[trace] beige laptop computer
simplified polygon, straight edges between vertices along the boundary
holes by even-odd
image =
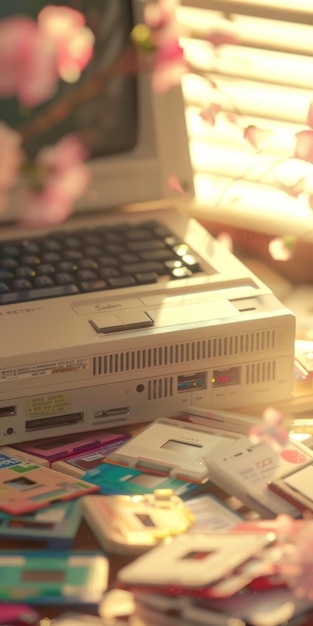
[[[192,197],[193,175],[190,165],[182,97],[179,88],[160,96],[152,93],[149,75],[141,75],[132,79],[121,77],[109,84],[92,107],[71,116],[71,126],[93,123],[96,139],[96,148],[90,159],[93,177],[88,191],[71,218],[52,232],[19,230],[3,215],[0,236],[0,442],[7,445],[33,439],[135,423],[177,414],[188,406],[228,408],[288,398],[292,391],[293,366],[294,318],[261,281],[193,219],[188,218],[188,197]],[[85,0],[82,7],[103,12],[103,24],[90,71],[102,66],[113,51],[116,55],[126,43],[133,20],[140,21],[144,3],[139,0]],[[174,174],[188,190],[183,207],[177,193],[168,190],[168,177]],[[17,270],[19,266],[32,269],[30,277]],[[11,105],[8,115],[17,115]],[[55,138],[63,129],[52,131]]]

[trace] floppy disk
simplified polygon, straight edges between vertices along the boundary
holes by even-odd
[[[95,450],[103,446],[115,443],[122,443],[130,437],[130,435],[117,433],[106,431],[92,433],[88,436],[80,434],[72,434],[59,437],[40,439],[33,442],[18,444],[13,448],[44,459],[49,465],[53,462],[62,459],[66,459],[90,450]]]
[[[153,590],[168,595],[177,595],[182,594],[201,597],[227,597],[248,585],[255,577],[260,575],[263,559],[264,549],[273,545],[275,533],[246,533],[243,541],[241,534],[230,534],[199,535],[187,533],[174,538],[170,543],[160,544],[142,555],[121,569],[117,575],[119,583],[131,589]]]
[[[26,513],[46,506],[58,500],[68,500],[97,491],[100,488],[94,484],[90,484],[85,481],[68,476],[54,470],[35,464],[17,459],[0,453],[0,510],[16,515]]]
[[[295,468],[300,468],[313,459],[313,453],[309,448],[301,444],[289,440],[286,447],[279,452],[273,451],[265,442],[253,446],[247,437],[226,445],[218,446],[207,456],[206,461],[209,467],[210,479],[228,493],[237,497],[250,508],[264,517],[271,517],[281,513],[289,514],[295,517],[300,517],[299,509],[290,502],[268,488],[268,483],[273,481]]]
[[[170,476],[203,484],[209,478],[208,467],[205,458],[216,445],[223,442],[233,440],[232,435],[224,434],[222,430],[220,435],[214,434],[206,427],[175,419],[162,418],[155,421],[133,438],[107,457],[108,461],[142,470]]]
[[[59,502],[47,507],[33,511],[30,513],[18,516],[0,512],[0,539],[6,539],[23,540],[23,543],[28,540],[33,543],[39,541],[40,545],[50,549],[63,550],[70,548],[76,535],[81,522],[81,504],[80,499],[77,499],[64,502]]]
[[[309,511],[313,512],[313,459],[311,459],[309,463],[300,467],[293,468],[291,471],[269,482],[268,485],[269,489],[281,497],[301,511]]]
[[[29,462],[35,463],[45,467],[49,467],[49,462],[45,459],[39,457],[28,452],[16,449],[14,447],[4,446],[0,446],[0,454],[6,455],[10,457],[13,457],[19,460]]]
[[[31,607],[27,605],[18,603],[13,603],[1,602],[0,613],[0,625],[9,626],[7,625],[16,626],[40,626],[40,618],[38,613]]]
[[[55,461],[50,464],[52,468],[63,473],[78,477],[83,476],[88,471],[96,467],[103,462],[106,457],[128,439],[129,439],[129,435],[121,435],[121,438],[113,442],[108,443],[98,448],[86,451],[66,459]]]
[[[20,601],[22,597],[24,601],[37,605],[43,604],[72,605],[91,605],[98,604],[107,588],[108,580],[108,561],[106,557],[98,553],[75,553],[42,551],[25,551],[17,553],[6,551],[0,551],[0,601]]]
[[[87,472],[83,475],[83,479],[90,483],[97,484],[102,494],[113,495],[141,495],[147,493],[153,493],[155,489],[171,489],[174,494],[185,500],[196,495],[208,486],[208,481],[203,484],[199,484],[153,473],[147,471],[143,472],[138,469],[117,465],[106,460]]]
[[[198,534],[211,534],[217,532],[224,533],[236,527],[243,522],[243,518],[215,496],[210,494],[202,494],[188,500],[188,508],[194,517],[194,522],[188,530],[189,533]]]
[[[170,537],[187,531],[194,521],[194,517],[181,499],[168,489],[160,489],[151,494],[129,496],[121,495],[111,496],[99,495],[87,496],[82,499],[83,515],[99,542],[106,550],[123,553],[137,554],[150,548]]]

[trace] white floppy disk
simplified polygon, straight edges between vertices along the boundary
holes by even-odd
[[[234,572],[239,566],[253,558],[266,547],[271,545],[275,537],[275,533],[247,533],[243,539],[242,534],[228,534],[200,535],[183,534],[177,537],[168,544],[161,544],[149,551],[119,570],[118,577],[119,582],[131,588],[141,587],[161,586],[165,593],[173,594],[183,592],[204,596],[208,594],[208,589]]]
[[[153,494],[135,495],[102,495],[83,498],[83,514],[88,524],[104,549],[116,552],[137,554],[144,551],[173,536],[187,531],[194,521],[194,517],[182,500],[169,489],[158,489]]]
[[[226,441],[232,441],[238,438],[237,434],[221,432],[217,435],[217,430],[204,426],[197,425],[173,419],[163,418],[155,421],[137,435],[109,455],[106,460],[111,462],[145,471],[153,471],[157,473],[203,484],[209,478],[208,467],[205,458],[215,446]]]

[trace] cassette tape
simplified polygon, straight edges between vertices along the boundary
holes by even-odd
[[[162,418],[154,422],[107,457],[108,461],[146,471],[153,472],[199,483],[207,481],[209,477],[208,467],[205,458],[216,445],[226,441],[233,441],[233,436],[221,431],[219,435],[211,433],[206,427],[175,419]]]
[[[106,557],[98,553],[76,553],[42,551],[25,551],[17,553],[6,551],[0,551],[0,601],[23,601],[36,605],[42,604],[47,605],[53,604],[60,605],[82,605],[93,606],[98,604],[107,588],[108,582],[108,561]]]
[[[170,543],[164,543],[141,555],[129,564],[120,569],[117,575],[120,584],[132,590],[146,590],[173,596],[182,594],[200,597],[227,597],[247,586],[260,573],[264,557],[264,549],[273,546],[276,537],[275,533],[246,533],[243,541],[242,534],[230,533],[207,535],[186,533],[174,538]]]
[[[140,496],[87,496],[82,499],[83,505],[83,515],[103,549],[115,552],[135,554],[144,551],[173,536],[187,531],[189,527],[193,524],[194,518],[192,514],[179,497],[174,495],[170,489],[160,489],[151,494],[147,494]]]
[[[122,466],[111,463],[106,458],[104,462],[83,474],[83,479],[98,486],[100,493],[108,495],[141,495],[147,493],[153,493],[155,489],[171,489],[174,494],[186,500],[200,493],[208,487],[209,481],[202,484],[186,481],[141,470]]]
[[[130,438],[130,434],[123,434],[106,431],[92,433],[88,436],[80,434],[73,434],[60,437],[40,439],[33,442],[29,442],[21,444],[17,444],[14,449],[22,451],[26,453],[45,460],[49,465],[55,461],[70,458],[75,455],[91,450],[95,450],[101,447],[115,443],[121,443]]]
[[[25,546],[28,540],[32,545],[35,542],[39,542],[41,547],[58,550],[66,550],[71,548],[81,522],[81,503],[80,499],[76,499],[65,502],[59,502],[47,507],[34,511],[31,513],[18,516],[10,515],[0,511],[0,539],[13,540],[15,548],[17,540],[21,540]]]
[[[107,444],[95,449],[90,450],[71,457],[67,459],[59,460],[51,463],[51,467],[56,470],[71,476],[79,477],[84,475],[88,471],[96,467],[102,463],[104,459],[124,442],[129,439],[129,435],[121,435],[121,439]]]
[[[0,454],[0,510],[10,514],[17,515],[24,514],[49,505],[56,501],[60,501],[68,500],[100,490],[98,486],[87,482],[81,479],[77,479],[67,476],[48,467],[43,467],[39,465],[24,461],[18,459],[4,454]]]

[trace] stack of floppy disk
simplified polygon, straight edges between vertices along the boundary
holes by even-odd
[[[130,433],[105,431],[37,441],[0,448],[0,546],[0,624],[35,624],[49,607],[58,607],[59,616],[53,626],[118,626],[121,620],[131,626],[194,626],[202,624],[228,625],[231,617],[236,625],[289,624],[313,608],[313,600],[290,593],[290,588],[275,565],[279,535],[276,517],[284,513],[300,528],[308,522],[302,518],[304,510],[313,508],[310,493],[313,452],[306,446],[290,438],[283,451],[273,451],[264,443],[253,446],[246,435],[252,419],[215,411],[209,412],[206,421],[188,411],[174,418],[161,418]],[[94,539],[92,551],[80,550],[77,539],[83,519]],[[109,601],[113,593],[126,594],[129,602],[126,610],[119,603]],[[115,554],[123,559],[117,574],[109,569]],[[234,496],[241,506],[238,510],[232,503]]]

